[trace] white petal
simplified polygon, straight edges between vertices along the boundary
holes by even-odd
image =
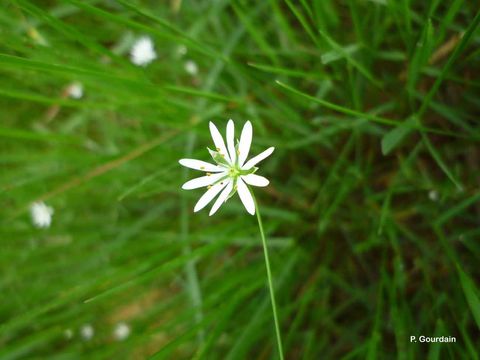
[[[219,196],[212,207],[210,211],[209,216],[212,216],[227,199],[233,187],[233,182],[230,180],[228,180],[228,183],[225,188]]]
[[[182,189],[186,190],[197,189],[195,188],[205,187],[213,184],[214,183],[227,175],[226,173],[217,173],[208,176],[204,176],[193,179],[183,184]]]
[[[271,147],[269,148],[258,155],[249,160],[246,164],[242,166],[242,169],[247,170],[251,168],[261,161],[263,160],[272,154],[275,148],[273,147]]]
[[[188,168],[209,172],[220,172],[225,171],[225,168],[221,166],[211,164],[200,160],[192,159],[182,159],[178,162],[182,165]]]
[[[223,181],[214,185],[204,193],[200,199],[199,199],[194,208],[194,212],[197,212],[202,209],[211,202],[212,199],[227,185],[227,181]]]
[[[211,122],[210,121],[209,125],[212,138],[214,142],[215,146],[218,150],[217,151],[224,155],[225,159],[230,163],[231,163],[225,144],[223,138],[215,125]]]
[[[239,159],[238,163],[241,168],[243,164],[248,156],[252,140],[252,135],[253,131],[251,122],[247,121],[244,126],[241,135],[239,145]]]
[[[240,198],[247,211],[248,212],[252,215],[256,214],[255,213],[255,206],[254,201],[249,189],[248,188],[242,180],[240,177],[237,182],[237,190]]]
[[[226,135],[227,145],[232,165],[233,164],[234,164],[236,160],[236,153],[234,139],[234,123],[232,119],[230,119],[227,124],[227,133]]]
[[[262,187],[268,186],[269,182],[269,180],[262,176],[261,176],[254,174],[247,174],[249,175],[242,176],[242,179],[248,184],[253,186]]]

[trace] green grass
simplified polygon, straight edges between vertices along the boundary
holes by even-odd
[[[269,253],[285,359],[479,359],[480,347],[480,122],[480,17],[476,1],[340,0],[216,0],[206,1],[6,0],[0,9],[0,340],[0,359],[278,359],[278,350],[261,238],[256,218],[247,214],[236,195],[211,218],[206,210],[193,214],[193,206],[203,191],[182,191],[181,184],[196,175],[178,165],[178,159],[188,157],[208,160],[207,146],[212,146],[207,122],[212,121],[223,131],[230,117],[240,126],[249,118],[254,129],[252,154],[274,145],[275,153],[261,164],[259,173],[270,179],[270,186],[256,191]],[[159,58],[145,68],[132,65],[127,54],[136,37],[148,34],[153,40]],[[50,229],[33,227],[28,208],[33,201],[44,201],[55,210]],[[410,336],[456,336],[455,344],[410,343]],[[64,96],[65,88],[74,81],[84,85],[84,96],[78,100]],[[112,337],[117,323],[126,322],[132,330],[123,342]],[[92,324],[96,334],[88,342],[79,335],[83,324]],[[199,74],[191,77],[183,68],[188,59],[198,63]],[[177,51],[181,44],[189,50],[183,55]],[[67,328],[74,332],[71,340],[64,335]]]

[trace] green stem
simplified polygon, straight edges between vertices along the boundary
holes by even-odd
[[[280,330],[277,312],[274,289],[272,279],[270,263],[269,258],[268,249],[265,237],[263,227],[261,216],[257,202],[255,197],[252,191],[252,195],[254,200],[257,218],[261,236],[262,240],[268,281],[270,295],[275,327],[277,343],[278,351],[280,359],[282,360],[284,359],[283,355],[281,335]]]

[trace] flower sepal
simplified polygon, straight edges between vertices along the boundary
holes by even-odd
[[[228,161],[225,158],[224,154],[221,154],[220,152],[212,150],[211,149],[207,147],[208,150],[212,158],[218,165],[225,166],[229,167],[230,165]]]
[[[257,167],[253,167],[249,169],[240,169],[239,171],[239,175],[241,176],[245,176],[250,174],[254,174],[259,168]]]

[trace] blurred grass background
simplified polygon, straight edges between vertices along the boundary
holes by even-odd
[[[237,130],[248,118],[254,125],[253,154],[273,145],[276,153],[261,165],[261,174],[272,180],[269,188],[256,190],[269,243],[286,359],[427,359],[478,359],[480,347],[480,244],[480,166],[479,89],[480,44],[478,0],[340,0],[242,0],[180,1],[70,0],[60,1],[4,0],[0,9],[0,239],[0,359],[192,359],[268,359],[277,357],[261,242],[255,218],[247,215],[237,197],[231,200],[211,219],[206,211],[193,215],[192,208],[202,191],[180,191],[182,183],[196,174],[179,166],[178,159],[188,157],[209,160],[205,147],[212,145],[207,122],[213,120],[222,131],[229,117],[237,121]],[[158,58],[145,68],[131,64],[128,53],[136,38],[147,34],[153,39]],[[33,201],[44,201],[55,210],[50,228],[34,228],[28,212]],[[410,344],[409,335],[456,336],[455,344]],[[75,82],[83,84],[84,96],[77,100],[65,95],[67,87]],[[112,333],[119,323],[127,324],[131,335],[120,341]],[[198,74],[190,75],[184,68],[188,60],[198,64]],[[93,329],[93,337],[85,339],[85,327]]]

